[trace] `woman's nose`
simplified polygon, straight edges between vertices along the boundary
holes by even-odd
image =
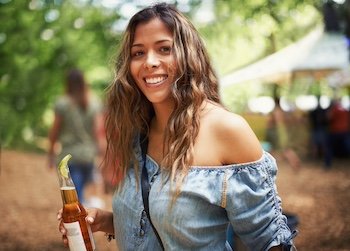
[[[146,68],[151,68],[158,67],[160,63],[159,58],[154,54],[156,53],[150,52],[147,55],[146,60],[144,64]]]

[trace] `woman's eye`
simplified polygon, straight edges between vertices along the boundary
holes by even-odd
[[[132,57],[138,57],[144,54],[143,53],[142,51],[136,51],[132,53]]]
[[[165,46],[163,47],[162,48],[161,46],[160,51],[164,53],[168,53],[171,52],[171,47]]]

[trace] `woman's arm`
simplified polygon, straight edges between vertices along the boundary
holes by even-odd
[[[280,202],[278,202],[277,192],[271,182],[274,182],[277,169],[275,162],[271,160],[262,161],[263,151],[260,142],[244,118],[238,115],[233,114],[229,114],[221,118],[218,133],[222,146],[221,153],[223,153],[224,163],[251,163],[250,166],[255,168],[244,169],[241,174],[241,179],[233,179],[236,185],[240,184],[240,188],[238,191],[232,190],[227,192],[228,199],[227,210],[232,224],[236,226],[237,234],[243,234],[251,233],[251,238],[259,238],[262,240],[270,240],[283,226],[283,234],[286,239],[291,235],[284,221],[282,226],[274,224],[278,218],[283,219],[280,213],[278,216],[275,212],[280,212]],[[275,243],[279,246],[270,247],[269,250],[274,251],[280,251],[284,250],[283,244]],[[268,172],[261,168],[264,165],[269,165]],[[275,201],[275,210],[271,205],[270,201]],[[253,241],[250,245],[255,245]]]
[[[98,153],[100,157],[103,157],[106,149],[106,144],[105,127],[104,129],[105,122],[103,113],[99,112],[95,115],[94,120],[94,137],[97,143]]]
[[[55,147],[58,140],[59,135],[61,130],[63,118],[59,115],[56,112],[55,114],[54,121],[49,133],[49,138],[48,136],[49,141],[48,158],[49,164],[48,162],[49,168],[50,168],[54,167],[55,163]]]

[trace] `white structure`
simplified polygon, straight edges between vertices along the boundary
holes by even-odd
[[[224,87],[239,83],[250,81],[257,81],[263,83],[282,83],[289,82],[294,78],[300,76],[307,76],[319,79],[327,76],[333,72],[350,68],[349,59],[349,54],[345,37],[341,34],[335,33],[325,33],[322,27],[319,27],[300,40],[293,44],[250,65],[233,72],[220,78],[220,86]]]

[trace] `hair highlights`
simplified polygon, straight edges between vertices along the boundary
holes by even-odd
[[[197,31],[187,18],[172,6],[164,3],[160,3],[142,10],[132,17],[124,34],[115,68],[115,78],[108,90],[106,127],[108,147],[106,157],[107,162],[111,164],[119,162],[118,168],[125,174],[131,163],[136,163],[133,148],[135,144],[135,139],[140,132],[148,134],[150,121],[154,113],[151,104],[138,88],[130,73],[130,64],[131,58],[130,53],[135,31],[138,24],[147,22],[158,17],[169,29],[173,34],[174,41],[173,51],[177,65],[177,79],[173,86],[172,92],[175,102],[175,108],[169,119],[165,133],[164,152],[164,158],[161,164],[164,169],[169,171],[170,179],[176,182],[176,198],[180,191],[181,185],[188,172],[189,167],[192,163],[194,143],[199,131],[200,112],[202,107],[203,101],[208,100],[220,104],[217,79],[202,41]]]

